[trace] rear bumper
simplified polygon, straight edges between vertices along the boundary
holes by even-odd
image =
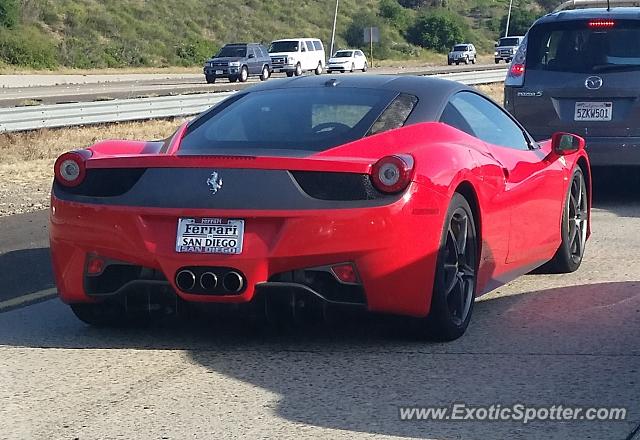
[[[592,166],[636,166],[640,165],[640,137],[610,137],[606,138],[602,137],[586,138],[586,147],[590,160]]]
[[[184,300],[196,302],[245,303],[252,301],[257,290],[266,283],[296,281],[282,278],[283,273],[347,262],[355,264],[368,310],[424,317],[429,310],[436,258],[446,203],[439,194],[425,189],[418,191],[419,184],[412,184],[407,195],[390,205],[368,208],[295,211],[255,211],[226,210],[217,212],[201,209],[138,208],[84,204],[52,198],[50,237],[52,258],[56,282],[61,299],[67,303],[92,302],[100,299],[87,292],[87,263],[89,255],[97,255],[104,258],[144,268],[146,273],[154,272],[153,281],[167,286]],[[243,250],[241,255],[197,254],[175,253],[177,221],[178,217],[207,217],[242,218],[246,221]],[[182,291],[176,284],[176,274],[185,267],[223,267],[239,271],[245,278],[247,287],[234,295],[221,293],[210,295]],[[418,206],[433,206],[428,212]],[[331,293],[319,291],[322,296],[331,297]]]

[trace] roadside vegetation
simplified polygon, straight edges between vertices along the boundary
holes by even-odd
[[[8,72],[17,67],[36,70],[66,68],[89,69],[149,67],[198,66],[224,43],[234,41],[252,41],[267,42],[277,38],[297,36],[318,36],[329,46],[335,0],[152,0],[0,0],[0,72]],[[486,53],[492,51],[494,42],[503,32],[509,0],[341,0],[337,28],[337,47],[359,47],[368,51],[368,45],[363,43],[363,30],[371,25],[380,29],[381,42],[374,45],[374,58],[379,59],[423,59],[444,52],[457,42],[470,41]],[[533,21],[558,3],[554,0],[515,0],[510,29],[512,34],[522,34]]]

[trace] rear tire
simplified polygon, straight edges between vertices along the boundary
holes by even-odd
[[[295,73],[294,71],[295,76],[301,76],[303,72],[302,73],[302,68],[300,63],[298,63],[295,68]]]
[[[476,61],[475,56],[471,61],[471,63],[475,65]]]
[[[327,73],[330,74],[332,73],[332,70],[327,70]]]
[[[580,266],[583,258],[586,242],[589,211],[588,201],[589,197],[583,172],[578,165],[572,175],[571,182],[566,197],[563,211],[561,227],[561,244],[553,258],[547,263],[538,269],[535,273],[570,273],[576,271]]]
[[[317,75],[321,75],[323,70],[322,64],[323,63],[319,62],[314,72],[316,76]]]
[[[466,199],[460,193],[455,193],[451,201],[445,218],[436,265],[436,270],[431,303],[431,310],[427,320],[430,334],[438,340],[449,341],[456,339],[463,335],[469,324],[474,306],[478,260],[478,243],[475,222],[471,208]]]
[[[458,61],[456,61],[455,64],[458,65],[461,63]]]
[[[286,74],[287,77],[293,77],[294,73],[295,72],[287,71]]]
[[[367,72],[368,68],[368,66],[367,62],[365,62],[362,69],[362,72]]]
[[[494,59],[495,64],[499,64],[500,60],[498,59]]]
[[[351,66],[350,72],[353,73],[355,70],[355,63],[352,63]]]
[[[465,65],[468,65],[469,64],[469,60],[468,57],[465,57],[464,62]]]
[[[77,318],[87,324],[98,327],[121,327],[126,326],[128,322],[124,308],[118,304],[114,303],[78,303],[74,304],[70,304],[71,309]]]
[[[214,76],[206,76],[206,81],[208,84],[212,84],[215,83],[216,79]]]
[[[231,76],[228,78],[230,83],[235,83],[238,79],[239,78],[235,76]]]

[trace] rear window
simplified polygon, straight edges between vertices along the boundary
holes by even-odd
[[[575,21],[541,25],[531,28],[527,52],[527,70],[542,70],[584,73],[597,73],[620,70],[640,70],[640,23],[636,21],[614,21],[612,27],[603,27],[589,28],[589,21]]]
[[[520,39],[516,38],[511,38],[507,37],[505,38],[501,38],[499,41],[499,46],[503,47],[514,46],[518,46],[520,43]]]
[[[259,154],[263,149],[321,151],[364,137],[383,112],[396,98],[397,92],[381,90],[322,87],[308,88],[292,88],[257,91],[235,96],[201,116],[192,122],[181,144],[181,154]],[[398,126],[402,126],[410,112],[405,112]]]
[[[315,50],[319,51],[323,50],[322,43],[318,40],[314,40],[313,43]]]

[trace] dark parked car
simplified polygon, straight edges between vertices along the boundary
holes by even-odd
[[[558,130],[579,134],[586,139],[587,150],[593,166],[640,165],[640,103],[638,91],[640,87],[640,8],[615,8],[616,0],[611,0],[612,10],[594,8],[560,11],[546,15],[534,23],[513,59],[505,84],[505,106],[526,128],[537,139],[545,139]]]
[[[259,76],[260,80],[263,81],[269,78],[272,70],[271,65],[271,59],[267,49],[260,44],[254,43],[236,43],[225,45],[213,58],[208,60],[204,66],[204,73],[208,83],[214,83],[217,78],[227,78],[231,82],[246,82],[249,76]]]

